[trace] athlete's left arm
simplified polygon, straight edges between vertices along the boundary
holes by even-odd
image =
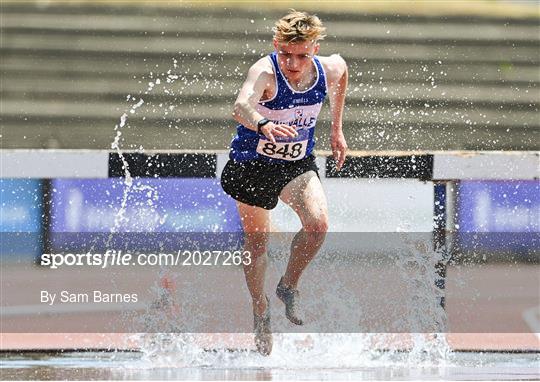
[[[332,119],[331,134],[331,146],[333,155],[336,162],[336,166],[339,172],[345,161],[347,149],[347,145],[342,128],[342,120],[348,81],[348,69],[345,61],[340,55],[333,55],[329,57],[328,83],[329,89],[329,96]]]

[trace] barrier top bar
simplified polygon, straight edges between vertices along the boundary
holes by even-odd
[[[123,171],[120,153],[127,162],[133,175],[144,177],[166,176],[171,177],[218,177],[220,173],[218,164],[227,160],[228,152],[224,150],[123,150],[119,153],[112,150],[35,149],[10,149],[0,151],[0,178],[105,178],[122,175]],[[344,172],[338,173],[334,170],[330,151],[319,150],[315,152],[319,158],[318,163],[326,168],[326,177],[367,178],[417,178],[423,180],[452,180],[481,179],[485,180],[540,179],[540,151],[351,151]],[[164,174],[155,173],[153,169],[168,167]],[[149,161],[161,164],[158,166],[146,166]]]

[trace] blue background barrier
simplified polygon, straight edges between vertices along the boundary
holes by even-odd
[[[2,235],[0,247],[0,252],[3,256],[26,255],[35,256],[40,252],[41,248],[40,234],[42,229],[42,181],[34,179],[0,179],[0,197],[1,201],[0,212],[0,232],[5,233],[16,233],[18,234]]]
[[[125,186],[122,179],[102,179],[71,180],[61,179],[53,180],[52,215],[52,232],[109,232],[113,229],[117,232],[235,232],[241,230],[241,225],[234,201],[222,191],[219,180],[213,179],[186,178],[180,179],[134,179],[127,198],[124,219],[119,218]]]
[[[540,250],[539,244],[540,226],[540,182],[532,180],[524,180],[522,181],[461,181],[458,185],[458,197],[457,201],[458,215],[458,227],[460,248],[468,250],[512,251],[521,252],[535,250]]]

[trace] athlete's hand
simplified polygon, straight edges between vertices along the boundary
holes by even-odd
[[[336,167],[338,171],[340,171],[345,161],[347,149],[348,149],[346,141],[344,136],[342,132],[338,132],[340,133],[332,134],[331,139],[331,145],[333,156],[336,162]]]
[[[268,138],[272,143],[276,144],[275,136],[287,137],[296,137],[298,134],[294,126],[291,126],[283,124],[276,124],[272,122],[269,122],[261,128],[261,131],[267,139]]]

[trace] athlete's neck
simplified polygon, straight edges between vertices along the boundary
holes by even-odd
[[[308,89],[313,86],[317,78],[317,70],[315,65],[312,60],[310,67],[302,77],[295,79],[290,78],[285,71],[281,70],[290,86],[296,91],[304,91]]]

